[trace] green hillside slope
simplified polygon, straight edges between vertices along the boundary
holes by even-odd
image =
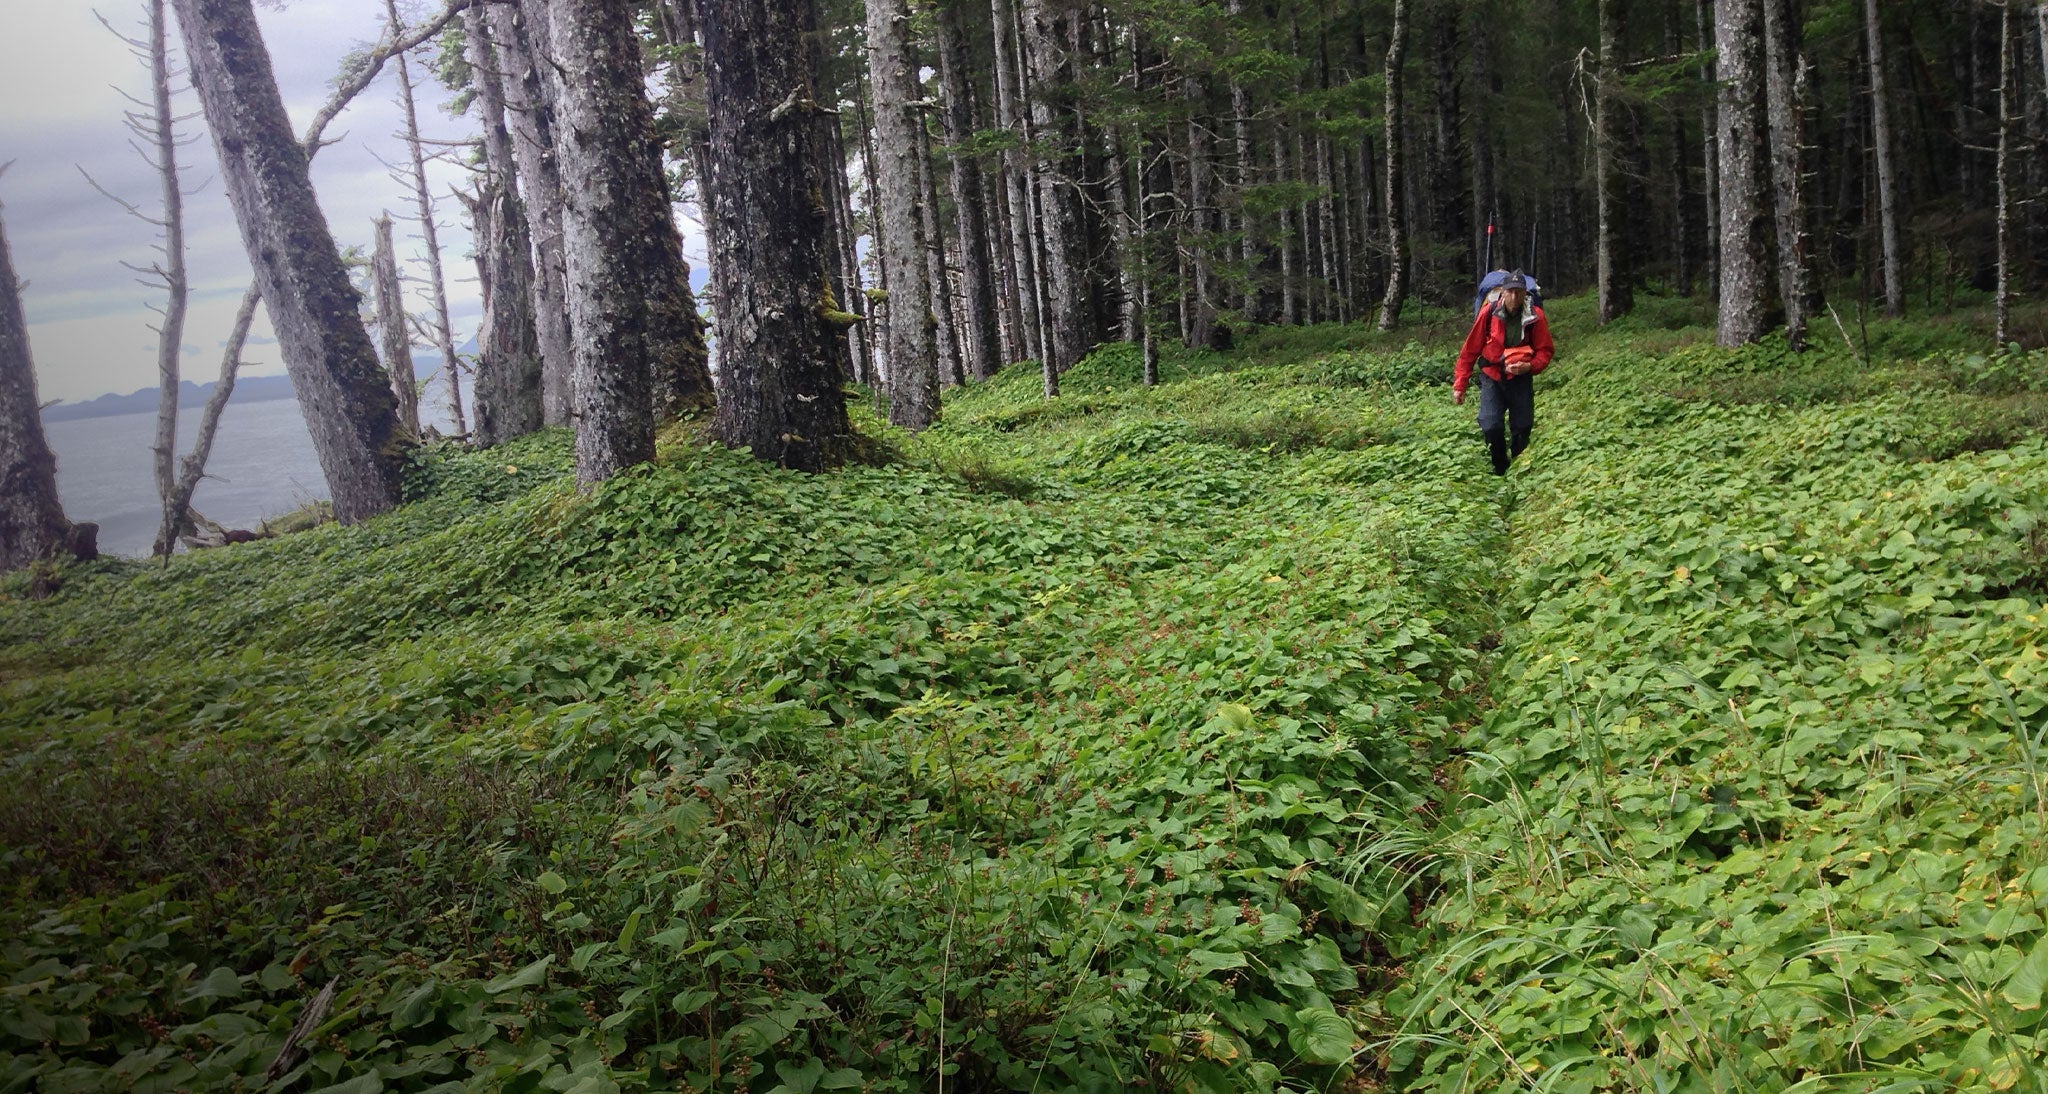
[[[1127,1090],[1699,1090],[2031,1088],[2048,959],[2042,598],[2048,594],[2048,418],[2039,355],[1979,359],[1940,349],[1943,330],[1885,327],[1881,358],[1708,350],[1676,302],[1595,337],[1582,302],[1563,301],[1536,444],[1507,479],[1489,476],[1469,410],[1449,404],[1453,312],[1409,346],[1338,327],[1264,337],[1234,355],[1169,360],[1168,383],[1146,391],[1129,347],[1099,350],[1046,402],[1028,365],[951,399],[943,426],[915,439],[869,424],[878,464],[809,479],[674,434],[658,462],[577,496],[561,435],[425,461],[412,504],[386,518],[147,565],[110,562],[41,575],[57,595],[31,602],[28,575],[0,583],[0,765],[0,1090]],[[323,993],[326,1007],[273,1075],[265,1072]]]

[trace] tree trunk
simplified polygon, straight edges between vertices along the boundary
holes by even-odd
[[[919,203],[927,258],[927,281],[932,305],[931,314],[935,324],[935,372],[941,384],[965,385],[966,377],[944,230],[939,221],[939,191],[928,128],[923,121],[920,106],[915,147],[922,199]]]
[[[1246,323],[1254,326],[1268,322],[1262,298],[1263,292],[1258,270],[1262,250],[1260,224],[1242,199],[1257,180],[1257,162],[1253,131],[1255,109],[1251,90],[1240,76],[1234,74],[1230,82],[1231,119],[1235,159],[1230,170],[1230,186],[1238,196],[1236,229],[1238,238],[1236,258],[1241,270],[1239,281],[1245,286],[1239,305]],[[1228,0],[1228,12],[1235,19],[1244,19],[1244,0]]]
[[[1405,156],[1401,134],[1402,104],[1402,72],[1405,56],[1407,25],[1407,0],[1394,0],[1393,21],[1384,70],[1385,97],[1384,118],[1386,149],[1386,210],[1389,262],[1386,290],[1382,301],[1379,330],[1392,331],[1397,325],[1407,290],[1408,247],[1404,189]]]
[[[1190,222],[1189,249],[1193,282],[1191,288],[1193,309],[1190,328],[1189,348],[1228,349],[1232,336],[1220,319],[1220,292],[1214,272],[1217,205],[1213,141],[1205,108],[1209,93],[1201,78],[1191,75],[1182,78],[1181,98],[1189,105],[1190,114],[1187,124],[1188,207]]]
[[[175,0],[188,60],[221,163],[222,176],[330,490],[337,519],[349,524],[383,512],[398,503],[408,440],[397,424],[395,399],[357,310],[358,295],[349,280],[310,184],[305,150],[293,136],[249,0]]]
[[[621,57],[637,58],[639,47],[628,11],[603,0],[548,0],[549,38],[556,62],[551,68],[557,112],[556,149],[564,186],[564,244],[570,317],[576,340],[573,377],[577,480],[585,488],[654,456],[654,407],[649,346],[656,286],[646,261],[651,251],[671,246],[672,233],[659,230],[656,218],[668,219],[664,188],[649,154],[651,119],[638,64],[620,64]]]
[[[397,72],[406,124],[406,137],[415,196],[429,271],[429,282],[434,324],[430,331],[442,356],[449,408],[455,432],[458,436],[467,435],[469,430],[461,387],[461,363],[456,354],[445,283],[434,204],[425,171],[425,160],[418,123],[415,97],[407,59],[403,51],[396,54]],[[386,0],[387,13],[394,36],[398,34],[401,24],[395,0]]]
[[[165,0],[149,0],[148,46],[152,89],[151,112],[145,120],[137,116],[130,128],[151,142],[161,192],[164,263],[154,268],[167,293],[158,334],[159,395],[157,425],[152,452],[155,483],[162,509],[157,543],[165,545],[160,554],[167,559],[184,514],[171,506],[175,493],[176,424],[179,408],[180,361],[189,299],[183,224],[183,190],[178,169],[176,119],[171,98]]]
[[[1280,322],[1289,325],[1300,325],[1303,321],[1296,244],[1301,237],[1299,209],[1291,204],[1280,208],[1278,241],[1281,285],[1281,301]],[[1288,142],[1282,138],[1271,141],[1274,177],[1279,182],[1293,181],[1291,163],[1287,154]]]
[[[877,190],[873,199],[882,230],[881,248],[889,275],[888,317],[890,422],[916,431],[929,427],[937,417],[939,377],[936,361],[934,303],[931,293],[922,209],[926,199],[916,148],[925,137],[917,105],[921,97],[909,45],[909,14],[905,0],[868,0],[866,38],[874,112]]]
[[[1003,151],[1003,169],[1010,223],[1010,262],[1023,335],[1021,348],[1027,356],[1043,360],[1046,355],[1043,335],[1043,316],[1038,305],[1039,279],[1037,268],[1033,183],[1027,158],[1028,138],[1021,101],[1022,93],[1023,53],[1017,41],[1017,21],[1011,0],[991,0],[998,127],[1012,137],[1012,145]]]
[[[386,371],[392,382],[400,426],[416,436],[420,434],[418,395],[411,351],[412,345],[393,239],[393,223],[388,214],[375,221],[376,240],[372,266],[372,281],[379,331]],[[160,538],[159,543],[173,542],[179,529],[171,528]]]
[[[1819,307],[1809,228],[1807,185],[1807,135],[1804,120],[1805,66],[1801,50],[1801,30],[1794,25],[1795,13],[1790,0],[1764,0],[1766,90],[1778,262],[1788,343],[1795,352],[1805,350],[1807,326]]]
[[[1674,290],[1679,297],[1690,297],[1693,291],[1691,218],[1688,212],[1688,139],[1685,111],[1672,109],[1669,115],[1671,126],[1671,144],[1668,154],[1672,241],[1674,261]],[[1664,46],[1666,54],[1676,56],[1681,52],[1682,34],[1679,25],[1680,12],[1676,5],[1666,9]]]
[[[1598,318],[1602,326],[1626,314],[1632,307],[1632,272],[1623,267],[1620,236],[1623,200],[1621,170],[1618,162],[1621,62],[1622,0],[1598,0],[1598,51],[1599,75],[1595,99],[1595,138],[1598,235],[1596,247]]]
[[[641,260],[649,280],[647,343],[651,392],[656,423],[667,423],[708,411],[715,405],[716,395],[709,365],[708,330],[691,285],[692,269],[684,254],[682,234],[676,222],[659,143],[650,135],[642,145],[646,177],[652,181],[653,197],[641,212],[647,228]]]
[[[1869,55],[1870,96],[1872,115],[1872,143],[1876,165],[1886,315],[1896,318],[1903,314],[1904,302],[1903,273],[1896,200],[1895,170],[1893,165],[1890,108],[1885,74],[1883,37],[1877,0],[1865,0],[1864,9]]]
[[[1996,162],[1997,277],[1995,294],[1996,342],[2002,348],[2011,341],[2011,313],[2013,250],[2011,214],[2013,182],[2012,148],[2017,111],[2017,88],[2019,73],[2015,56],[2014,23],[2011,1],[2002,5],[1999,31],[2000,81],[1998,92],[1999,112],[1999,133]]]
[[[473,387],[476,444],[487,447],[530,434],[542,427],[540,350],[530,311],[531,269],[528,259],[530,245],[515,197],[491,178],[469,204],[474,226],[473,236],[480,281],[483,312],[478,333],[478,363]]]
[[[700,9],[705,46],[711,182],[717,199],[709,227],[719,316],[718,348],[723,388],[713,430],[725,444],[750,447],[755,456],[790,468],[819,472],[851,457],[855,437],[847,417],[830,325],[846,318],[827,307],[825,218],[830,214],[821,201],[828,162],[814,115],[823,108],[807,96],[815,81],[814,44],[817,28],[816,0],[705,0]]]
[[[176,513],[179,533],[189,524],[190,503],[208,461],[220,418],[234,390],[243,351],[261,298],[258,290],[252,286],[245,294],[225,346],[218,380],[202,411],[191,451],[181,460],[175,492],[169,507]],[[156,543],[155,552],[166,556],[175,544],[175,538]]]
[[[1763,49],[1763,0],[1716,0],[1716,43],[1721,82],[1718,106],[1719,127],[1721,279],[1717,341],[1721,346],[1735,346],[1758,340],[1765,334],[1771,277],[1768,257],[1771,225],[1766,183],[1769,148],[1764,106]]]
[[[1703,60],[1700,69],[1702,86],[1703,182],[1705,248],[1705,281],[1710,299],[1718,303],[1720,288],[1720,191],[1718,99],[1716,65],[1712,60]],[[1704,57],[1715,46],[1710,0],[1696,0],[1695,10],[1698,48]]]
[[[473,211],[484,308],[475,389],[477,443],[489,447],[536,431],[543,426],[542,358],[536,330],[531,235],[517,185],[518,175],[511,135],[505,123],[505,103],[499,58],[493,49],[482,11],[472,6],[464,15],[467,50],[485,152],[485,175]]]
[[[991,378],[1003,365],[990,246],[993,240],[984,206],[980,163],[964,149],[976,130],[974,103],[968,69],[968,43],[958,0],[948,0],[939,4],[938,19],[941,82],[945,98],[943,120],[945,140],[954,149],[949,157],[949,182],[956,212],[964,310],[963,353],[968,371],[977,379]]]
[[[55,479],[55,458],[47,443],[41,423],[34,365],[19,288],[4,230],[0,224],[0,572],[13,571],[66,551],[71,527],[61,509]]]
[[[848,180],[843,128],[839,115],[824,115],[820,119],[824,129],[823,139],[830,168],[824,174],[831,202],[832,239],[834,243],[831,309],[848,316],[865,315],[869,310],[862,280],[852,202],[852,188]],[[848,364],[853,381],[862,384],[876,383],[873,327],[864,320],[845,324]]]
[[[532,310],[542,361],[542,414],[546,426],[568,426],[571,422],[574,348],[566,301],[566,274],[562,233],[563,188],[555,156],[553,110],[530,36],[534,23],[516,4],[488,4],[490,37],[497,50],[507,121],[534,249]]]
[[[1051,0],[1023,0],[1023,42],[1028,58],[1031,115],[1037,150],[1036,175],[1041,216],[1038,227],[1043,244],[1049,313],[1044,318],[1049,338],[1044,360],[1049,388],[1056,386],[1056,377],[1081,360],[1091,346],[1090,326],[1093,313],[1082,257],[1083,227],[1080,192],[1070,173],[1077,151],[1077,136],[1067,123],[1069,111],[1055,103],[1053,96],[1070,89],[1074,76],[1068,67],[1066,21],[1080,16]]]

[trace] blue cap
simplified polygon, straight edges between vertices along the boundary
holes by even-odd
[[[1527,290],[1527,279],[1517,270],[1508,274],[1501,283],[1500,287],[1506,289]]]

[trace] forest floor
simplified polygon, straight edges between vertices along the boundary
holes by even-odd
[[[1488,474],[1475,426],[1445,388],[1465,315],[1426,311],[1391,338],[1351,326],[1254,332],[1234,354],[1169,356],[1161,386],[1142,388],[1131,347],[1098,350],[1046,401],[1028,364],[950,397],[942,426],[914,438],[862,417],[888,459],[824,477],[782,473],[673,429],[657,462],[578,495],[563,434],[476,453],[430,450],[393,515],[149,564],[112,560],[53,572],[56,596],[30,602],[25,574],[0,589],[0,1090],[1131,1090],[1713,1091],[2047,1089],[2048,893],[2048,354],[1984,354],[1981,313],[1816,332],[1814,351],[1715,350],[1699,304],[1647,296],[1630,318],[1596,332],[1585,299],[1554,302],[1560,362],[1540,379],[1537,441],[1505,479]]]

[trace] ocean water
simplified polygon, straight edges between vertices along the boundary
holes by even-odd
[[[204,478],[195,491],[193,507],[207,518],[229,528],[256,528],[264,518],[278,516],[330,495],[297,402],[289,399],[244,403],[230,402],[224,409]],[[148,554],[161,518],[161,504],[155,491],[150,452],[157,424],[153,412],[47,423],[44,430],[56,457],[59,494],[67,518],[100,523],[99,547],[102,553],[142,557]],[[181,460],[197,431],[202,407],[182,409],[178,421],[177,450]]]

